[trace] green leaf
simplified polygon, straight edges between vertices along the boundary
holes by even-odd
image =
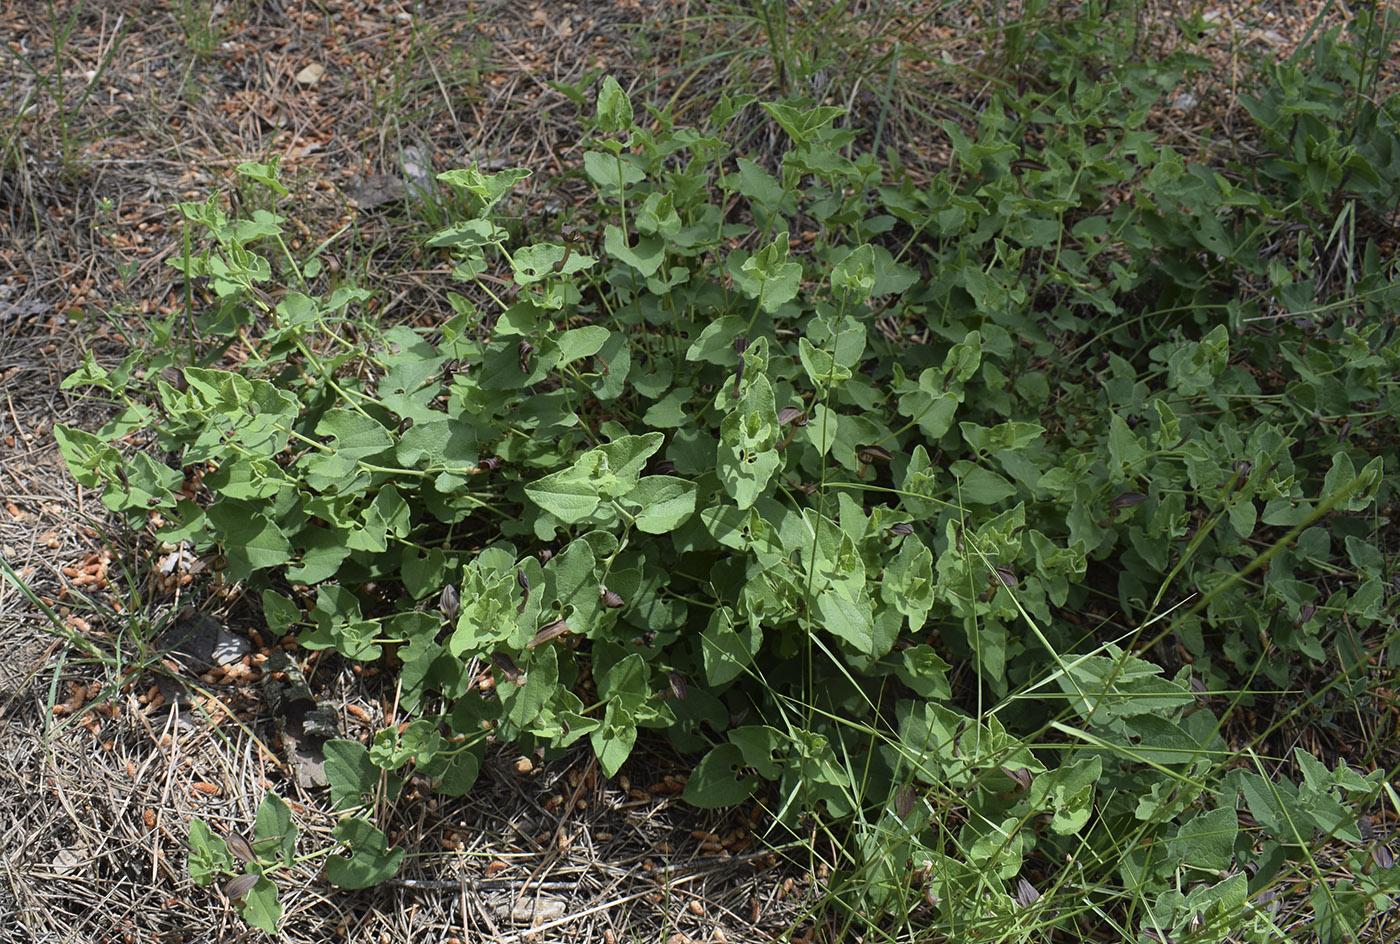
[[[1032,443],[1042,438],[1045,432],[1044,427],[1037,423],[1017,422],[1013,421],[987,427],[968,422],[960,423],[959,428],[965,442],[977,451],[987,453],[1018,452],[1023,451]]]
[[[728,125],[738,113],[756,101],[757,97],[750,93],[742,93],[731,99],[726,92],[721,91],[718,100],[709,113],[707,120],[713,129],[719,130]]]
[[[845,109],[833,106],[815,106],[805,109],[784,103],[760,103],[762,108],[774,118],[797,146],[810,144],[816,137],[819,131],[840,116],[846,113]]]
[[[1377,455],[1358,475],[1350,458],[1345,451],[1338,451],[1332,455],[1332,464],[1326,474],[1320,496],[1323,501],[1345,493],[1348,497],[1337,505],[1338,510],[1358,511],[1365,510],[1374,496],[1374,485],[1380,479],[1383,459]]]
[[[779,428],[772,389],[766,376],[760,375],[750,384],[743,397],[721,423],[721,442],[718,452],[718,472],[725,489],[741,509],[748,508],[767,491],[769,483],[782,461],[776,449]]]
[[[289,867],[295,862],[297,827],[292,818],[291,810],[287,803],[274,793],[268,792],[257,809],[252,847],[260,862],[266,865],[279,864],[284,867]]]
[[[784,736],[775,728],[765,725],[747,725],[729,730],[727,734],[730,742],[739,747],[746,765],[753,768],[763,777],[770,780],[777,780],[782,776],[783,768],[780,758],[785,744]]]
[[[630,374],[632,362],[631,345],[623,332],[613,331],[599,353],[599,360],[606,365],[601,374],[588,375],[584,378],[590,386],[593,394],[603,403],[614,401],[624,393]]]
[[[670,476],[651,475],[641,478],[636,487],[623,498],[624,504],[636,509],[635,525],[640,531],[651,534],[664,534],[676,529],[694,513],[696,500],[696,486],[694,482]]]
[[[280,155],[275,155],[269,163],[247,162],[240,163],[236,169],[237,173],[255,181],[271,190],[279,196],[286,196],[290,191],[278,180]]]
[[[446,554],[441,548],[436,547],[429,549],[425,555],[420,554],[417,548],[410,546],[404,548],[400,573],[404,581],[404,589],[415,599],[420,600],[429,595],[438,592],[445,583],[448,569]]]
[[[1119,754],[1133,763],[1172,765],[1193,763],[1207,753],[1207,748],[1181,724],[1168,718],[1152,714],[1136,715],[1108,732],[1105,740],[1115,746]]]
[[[1160,667],[1127,654],[1110,645],[1108,649],[1113,657],[1081,657],[1074,660],[1067,672],[1074,678],[1058,677],[1058,684],[1070,696],[1069,703],[1086,719],[1131,717],[1156,713],[1164,714],[1194,703],[1195,696],[1179,682],[1162,678]]]
[[[349,410],[330,410],[315,427],[318,435],[335,439],[334,452],[343,457],[354,459],[368,458],[379,454],[393,445],[393,439],[382,424],[360,413]]]
[[[770,209],[776,209],[784,196],[783,187],[774,177],[761,167],[747,158],[736,158],[738,170],[738,189],[741,194]]]
[[[426,718],[417,718],[400,728],[392,726],[380,730],[374,737],[369,750],[369,756],[376,766],[387,771],[395,770],[409,763],[413,763],[416,770],[429,764],[443,745],[443,739],[434,722]]]
[[[277,926],[282,915],[282,906],[278,897],[276,885],[264,875],[244,897],[238,911],[241,917],[250,924],[270,935],[277,935]]]
[[[1114,473],[1112,480],[1116,482],[1130,480],[1137,475],[1138,467],[1146,453],[1142,443],[1123,418],[1116,413],[1109,413],[1110,428],[1108,439],[1109,460]]]
[[[744,511],[730,504],[716,504],[702,510],[701,517],[711,536],[723,546],[743,551],[748,550],[752,544],[748,530],[756,513],[752,510]]]
[[[683,794],[685,802],[702,809],[718,809],[736,806],[753,795],[759,784],[759,778],[744,772],[745,764],[744,755],[738,746],[726,742],[714,748],[702,759],[689,776]]]
[[[798,435],[798,441],[805,440],[822,456],[826,456],[841,434],[842,417],[824,404],[818,403],[813,410],[809,421]]]
[[[830,277],[833,293],[839,295],[846,294],[856,301],[863,301],[871,295],[875,285],[875,256],[873,247],[869,244],[862,244],[842,256],[832,268]]]
[[[505,684],[504,677],[497,683],[497,692],[502,702],[503,722],[507,730],[522,733],[552,726],[554,720],[548,707],[558,694],[558,660],[555,646],[545,646],[537,650],[521,683]]]
[[[936,582],[933,575],[932,553],[914,534],[905,537],[895,558],[886,566],[880,589],[881,598],[907,617],[910,631],[917,634],[922,630],[933,605]]]
[[[546,606],[552,605],[558,615],[567,616],[576,632],[585,633],[589,632],[599,607],[599,587],[601,583],[597,560],[593,548],[587,540],[580,539],[572,542],[560,553],[549,560],[543,571],[545,586],[543,601]],[[528,617],[532,610],[527,607],[525,613]]]
[[[403,434],[395,449],[396,459],[405,466],[424,470],[444,470],[435,481],[440,490],[451,492],[458,481],[465,482],[480,458],[475,427],[461,418],[417,422]]]
[[[668,392],[662,399],[651,405],[643,416],[643,422],[650,426],[668,428],[684,426],[691,421],[691,416],[685,408],[695,394],[690,387],[679,387]]]
[[[482,218],[455,223],[439,231],[428,240],[428,245],[436,247],[458,247],[463,249],[494,244],[504,239],[507,234],[490,221]]]
[[[526,495],[539,506],[570,525],[590,517],[602,501],[622,497],[635,487],[648,458],[659,449],[664,439],[664,433],[653,432],[640,436],[623,436],[612,442],[586,451],[579,455],[570,468],[541,478],[525,487]]]
[[[1224,324],[1217,324],[1200,342],[1179,341],[1167,358],[1169,368],[1168,382],[1180,395],[1188,397],[1197,396],[1209,390],[1226,368],[1229,358],[1228,330]]]
[[[433,778],[436,791],[447,796],[463,796],[467,794],[478,779],[482,759],[475,753],[467,750],[459,750],[451,755],[445,767],[440,773],[434,768],[430,768],[430,774]]]
[[[387,550],[387,539],[389,535],[401,538],[407,535],[411,526],[411,510],[397,488],[391,483],[386,483],[380,489],[371,503],[365,510],[362,526],[349,531],[346,537],[346,546],[353,550],[368,551],[374,553],[382,553]]]
[[[816,348],[829,352],[833,355],[837,364],[852,370],[862,361],[867,344],[867,331],[864,323],[848,315],[837,318],[819,315],[807,323],[804,334]]]
[[[220,540],[229,563],[230,575],[235,579],[245,579],[252,571],[280,566],[293,559],[290,542],[275,523],[242,503],[219,502],[207,508],[206,517],[209,523],[220,535]]]
[[[480,202],[476,210],[478,216],[483,216],[519,182],[529,177],[532,171],[522,168],[512,168],[492,174],[485,174],[477,169],[477,165],[474,161],[468,168],[451,170],[437,175],[437,179],[456,189],[462,190],[476,197]]]
[[[189,850],[188,867],[192,881],[198,885],[207,885],[218,875],[233,871],[236,863],[223,838],[215,834],[201,818],[196,817],[191,820],[188,837]]]
[[[972,643],[977,668],[984,677],[997,683],[1004,683],[1009,635],[1006,627],[1001,621],[990,616],[984,619],[980,625],[975,625],[972,617],[968,616],[964,622],[964,632]]]
[[[669,238],[677,236],[682,227],[682,222],[674,207],[674,194],[654,192],[648,196],[636,217],[636,224],[639,231],[648,235],[658,235]]]
[[[1079,831],[1088,821],[1094,809],[1095,785],[1102,774],[1102,761],[1099,756],[1080,759],[1037,777],[1032,782],[1029,798],[1031,808],[1035,810],[1049,810],[1052,816],[1051,829],[1058,835],[1069,835]]]
[[[552,327],[545,314],[539,307],[527,301],[522,301],[508,308],[497,320],[492,333],[497,337],[526,336],[533,336]]]
[[[461,610],[455,629],[448,643],[448,650],[456,658],[478,653],[492,644],[510,638],[524,624],[516,616],[531,620],[535,611],[527,607],[523,614],[516,613],[519,590],[513,578],[504,574],[481,577],[473,568],[468,580],[463,582]]]
[[[404,849],[396,847],[391,849],[384,834],[365,820],[352,817],[343,820],[332,830],[332,838],[343,844],[351,854],[349,858],[342,855],[332,855],[326,861],[326,877],[333,884],[344,889],[361,889],[380,884],[396,874],[404,856]]]
[[[821,625],[829,632],[841,639],[862,655],[874,658],[883,654],[875,644],[874,625],[869,599],[855,600],[849,599],[835,588],[830,588],[817,596],[817,611],[821,618]]]
[[[949,470],[960,480],[957,495],[963,502],[988,505],[995,504],[1016,494],[1017,488],[1001,475],[967,460],[959,460],[949,465]]]
[[[358,742],[340,739],[334,739],[326,742],[322,750],[326,758],[325,771],[330,788],[332,805],[336,810],[360,804],[364,795],[373,794],[379,787],[381,770],[370,758],[368,750]]]
[[[951,689],[946,674],[951,667],[929,646],[923,643],[898,652],[900,661],[895,668],[896,675],[915,693],[926,699],[945,700],[951,698]]]
[[[610,75],[604,78],[597,100],[596,117],[599,130],[608,133],[631,130],[633,123],[633,108],[626,93],[614,77]]]
[[[608,460],[609,466],[616,471],[619,482],[623,483],[623,493],[634,487],[649,458],[659,450],[665,438],[661,432],[651,432],[643,435],[623,435],[591,451],[601,452]]]
[[[900,396],[899,412],[914,419],[926,437],[933,441],[940,439],[952,426],[958,405],[962,402],[963,395],[961,390],[938,393],[931,393],[921,389]],[[925,376],[930,376],[935,372],[931,369],[925,372]]]
[[[92,385],[108,391],[113,390],[113,384],[109,372],[98,363],[93,351],[86,351],[78,368],[71,373],[60,382],[60,390],[69,390],[75,387]]]
[[[740,263],[737,267],[727,264],[728,270],[747,297],[758,299],[762,311],[771,315],[797,295],[802,275],[802,265],[789,259],[788,235],[785,231],[778,234],[774,241]],[[729,262],[739,259],[738,255],[731,255]]]
[[[850,369],[837,363],[833,355],[814,346],[806,337],[799,339],[799,357],[809,379],[819,391],[825,391],[840,384],[852,376]]]
[[[295,487],[295,483],[288,479],[281,467],[269,459],[242,456],[222,465],[218,470],[203,477],[203,484],[213,491],[226,497],[241,500],[259,500],[272,498],[285,488]]]
[[[963,341],[953,346],[945,357],[941,370],[942,376],[958,383],[965,383],[974,376],[982,361],[983,343],[980,331],[968,331]],[[925,375],[920,376],[920,385],[925,386]]]
[[[1252,499],[1247,496],[1238,496],[1225,507],[1233,531],[1241,538],[1248,538],[1253,532],[1257,523],[1258,515],[1258,510]]]
[[[813,510],[808,510],[804,516],[803,538],[797,548],[812,591],[817,593],[831,586],[849,601],[859,601],[867,598],[866,572],[863,558],[854,539],[835,522]],[[812,543],[809,536],[815,534],[816,542]]]
[[[751,623],[737,623],[733,609],[727,606],[722,606],[712,613],[707,627],[700,636],[703,662],[707,679],[712,686],[724,685],[739,676],[752,661],[761,643],[762,636],[761,628]]]
[[[605,196],[617,197],[626,186],[636,184],[646,179],[645,173],[621,155],[613,155],[598,151],[588,151],[583,154],[584,170]]]
[[[871,294],[876,296],[899,295],[923,280],[920,272],[913,267],[897,262],[886,247],[873,244],[874,270],[874,283]]]
[[[742,334],[746,329],[746,320],[734,315],[725,315],[709,323],[686,351],[686,361],[701,361],[714,364],[727,368],[737,367],[740,355],[734,350],[734,339]]]
[[[637,737],[637,727],[624,721],[617,701],[609,703],[603,723],[600,727],[591,732],[590,739],[601,768],[607,777],[615,776],[631,752]]]
[[[345,545],[342,531],[309,524],[297,533],[298,544],[303,548],[299,565],[288,568],[287,576],[290,580],[311,585],[317,584],[334,576],[342,563],[351,553]]]
[[[77,483],[88,488],[94,488],[116,477],[116,471],[122,464],[120,452],[92,433],[55,423],[54,435],[66,464]]]
[[[524,489],[528,497],[543,509],[569,524],[587,519],[598,508],[601,490],[616,491],[616,477],[611,471],[599,466],[595,455],[588,460],[588,466],[582,466],[577,461],[572,468],[541,478]]]
[[[627,234],[618,226],[610,224],[605,227],[604,247],[609,254],[633,267],[645,278],[651,278],[659,269],[665,257],[665,241],[658,236],[638,236],[635,245],[629,245]]]
[[[596,325],[590,325],[565,331],[556,338],[560,353],[560,363],[566,363],[598,353],[609,338],[609,329]]]
[[[517,249],[511,259],[513,277],[516,283],[522,286],[527,286],[543,281],[556,272],[556,266],[562,267],[568,250],[562,245],[555,243],[537,243]]]
[[[1270,781],[1251,771],[1241,771],[1239,784],[1250,813],[1275,839],[1287,845],[1301,843],[1311,838],[1302,810],[1297,805],[1297,786],[1285,780]]]
[[[1235,809],[1222,807],[1211,811],[1198,813],[1182,825],[1169,847],[1172,857],[1179,860],[1184,867],[1209,873],[1224,872],[1233,863],[1235,842],[1239,832],[1239,824]]]
[[[326,491],[344,487],[346,483],[358,470],[358,463],[376,458],[393,447],[393,439],[381,423],[357,412],[340,409],[328,410],[316,428],[317,435],[334,438],[335,442],[328,450],[308,453],[299,463],[307,474],[308,484],[317,491]]]

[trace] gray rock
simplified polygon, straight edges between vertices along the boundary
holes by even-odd
[[[248,639],[229,632],[219,621],[187,605],[165,627],[158,635],[156,642],[161,649],[168,651],[169,656],[193,674],[200,674],[216,666],[227,665],[238,661],[252,649]]]

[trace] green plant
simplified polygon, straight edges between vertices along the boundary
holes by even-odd
[[[171,11],[186,46],[196,60],[206,60],[215,52],[224,35],[223,29],[216,21],[220,14],[209,0],[177,0]]]
[[[345,819],[330,834],[337,845],[323,848],[310,856],[298,856],[296,849],[297,827],[288,804],[274,793],[267,793],[259,805],[250,840],[234,829],[219,835],[200,818],[191,820],[189,871],[196,885],[208,885],[222,876],[228,876],[221,889],[248,923],[274,935],[282,913],[275,878],[279,872],[292,870],[310,858],[324,858],[327,878],[341,888],[365,888],[382,882],[396,873],[403,857],[403,849],[391,850],[383,834],[362,819]]]
[[[7,161],[22,161],[16,151],[20,131],[26,121],[47,125],[51,120],[54,125],[56,157],[63,175],[70,178],[81,166],[83,152],[90,143],[98,138],[110,119],[80,126],[80,116],[89,98],[96,89],[131,26],[129,22],[120,21],[116,34],[106,45],[105,51],[94,69],[84,70],[86,82],[72,102],[64,73],[69,56],[68,44],[85,7],[83,3],[76,4],[66,21],[61,21],[55,3],[50,0],[47,5],[53,56],[52,68],[44,71],[8,43],[4,49],[34,77],[35,87],[26,95],[10,125],[9,133],[0,152]],[[54,110],[51,115],[43,113],[43,96],[51,100]],[[32,128],[27,136],[35,138]]]
[[[449,195],[432,183],[432,156],[420,132],[407,130],[421,127],[428,117],[445,111],[460,137],[468,136],[457,116],[464,102],[478,96],[490,51],[489,39],[479,34],[468,44],[461,37],[475,33],[476,14],[464,9],[445,20],[428,20],[416,11],[407,22],[407,27],[393,26],[394,44],[403,51],[383,73],[375,69],[363,70],[358,79],[369,91],[368,105],[377,116],[369,125],[380,130],[380,149],[389,155],[385,172],[403,183],[407,211],[420,222],[437,228],[448,223],[459,210],[450,203]]]
[[[1180,77],[1171,64],[1133,66],[1095,80],[1069,60],[1053,63],[1073,80],[995,103],[970,132],[948,122],[956,169],[920,188],[857,153],[840,109],[792,99],[759,106],[790,143],[772,167],[732,151],[725,132],[752,97],[720,98],[700,128],[679,127],[660,109],[644,124],[615,80],[601,83],[580,170],[599,199],[559,231],[504,226],[511,190],[529,171],[452,170],[438,177],[465,216],[428,239],[473,295],[450,295],[455,316],[433,331],[379,324],[360,310],[370,295],[347,283],[318,298],[282,236],[277,165],[243,164],[238,173],[273,196],[271,207],[231,220],[215,199],[178,208],[206,237],[172,264],[213,292],[209,309],[191,313],[187,344],[136,353],[113,371],[90,359],[66,384],[103,388],[123,409],[100,433],[56,430],[73,473],[133,526],[223,557],[222,578],[259,595],[269,628],[351,661],[395,659],[406,726],[331,745],[332,801],[386,870],[392,853],[365,817],[365,798],[419,776],[449,795],[469,790],[490,741],[555,754],[588,737],[605,774],[617,773],[645,729],[664,731],[679,751],[704,752],[684,791],[694,805],[725,806],[761,794],[781,827],[848,828],[834,901],[856,913],[908,913],[920,897],[954,937],[972,925],[1010,940],[1108,919],[1132,937],[1219,939],[1246,921],[1267,937],[1268,915],[1251,897],[1312,856],[1316,834],[1361,842],[1354,811],[1377,797],[1385,772],[1296,758],[1306,782],[1293,789],[1238,770],[1198,686],[1246,702],[1256,673],[1289,687],[1297,668],[1277,654],[1363,666],[1366,648],[1335,626],[1379,621],[1392,603],[1378,533],[1391,505],[1400,342],[1360,315],[1395,300],[1393,267],[1368,254],[1363,297],[1337,296],[1331,323],[1231,334],[1261,316],[1233,287],[1276,271],[1260,248],[1284,216],[1273,190],[1250,188],[1160,146],[1143,127],[1153,100]],[[1387,875],[1333,895],[1317,910],[1346,926],[1359,900],[1383,901]],[[1367,440],[1317,436],[1329,421],[1363,412]],[[1163,641],[1195,663],[1168,673],[1145,658]],[[1102,607],[1112,632],[1093,634],[1071,617]],[[136,433],[177,462],[117,448]],[[248,359],[236,374],[212,365],[235,342]],[[970,665],[977,683],[954,692],[950,665]],[[178,493],[187,476],[200,480],[198,502]],[[1241,801],[1259,825],[1239,830]]]
[[[1269,276],[1288,311],[1319,321],[1331,318],[1328,298],[1341,282],[1341,297],[1368,297],[1371,291],[1357,283],[1375,284],[1379,261],[1368,256],[1357,262],[1358,235],[1393,217],[1400,172],[1400,96],[1381,99],[1375,94],[1379,64],[1392,58],[1395,28],[1393,10],[1378,17],[1365,12],[1350,24],[1347,37],[1339,26],[1324,30],[1310,47],[1301,48],[1290,60],[1269,66],[1272,81],[1242,102],[1263,131],[1263,158],[1248,170],[1251,179],[1272,185],[1288,203],[1291,218],[1311,225],[1297,227],[1295,260],[1271,268]],[[1305,53],[1311,61],[1304,65],[1297,61]]]

